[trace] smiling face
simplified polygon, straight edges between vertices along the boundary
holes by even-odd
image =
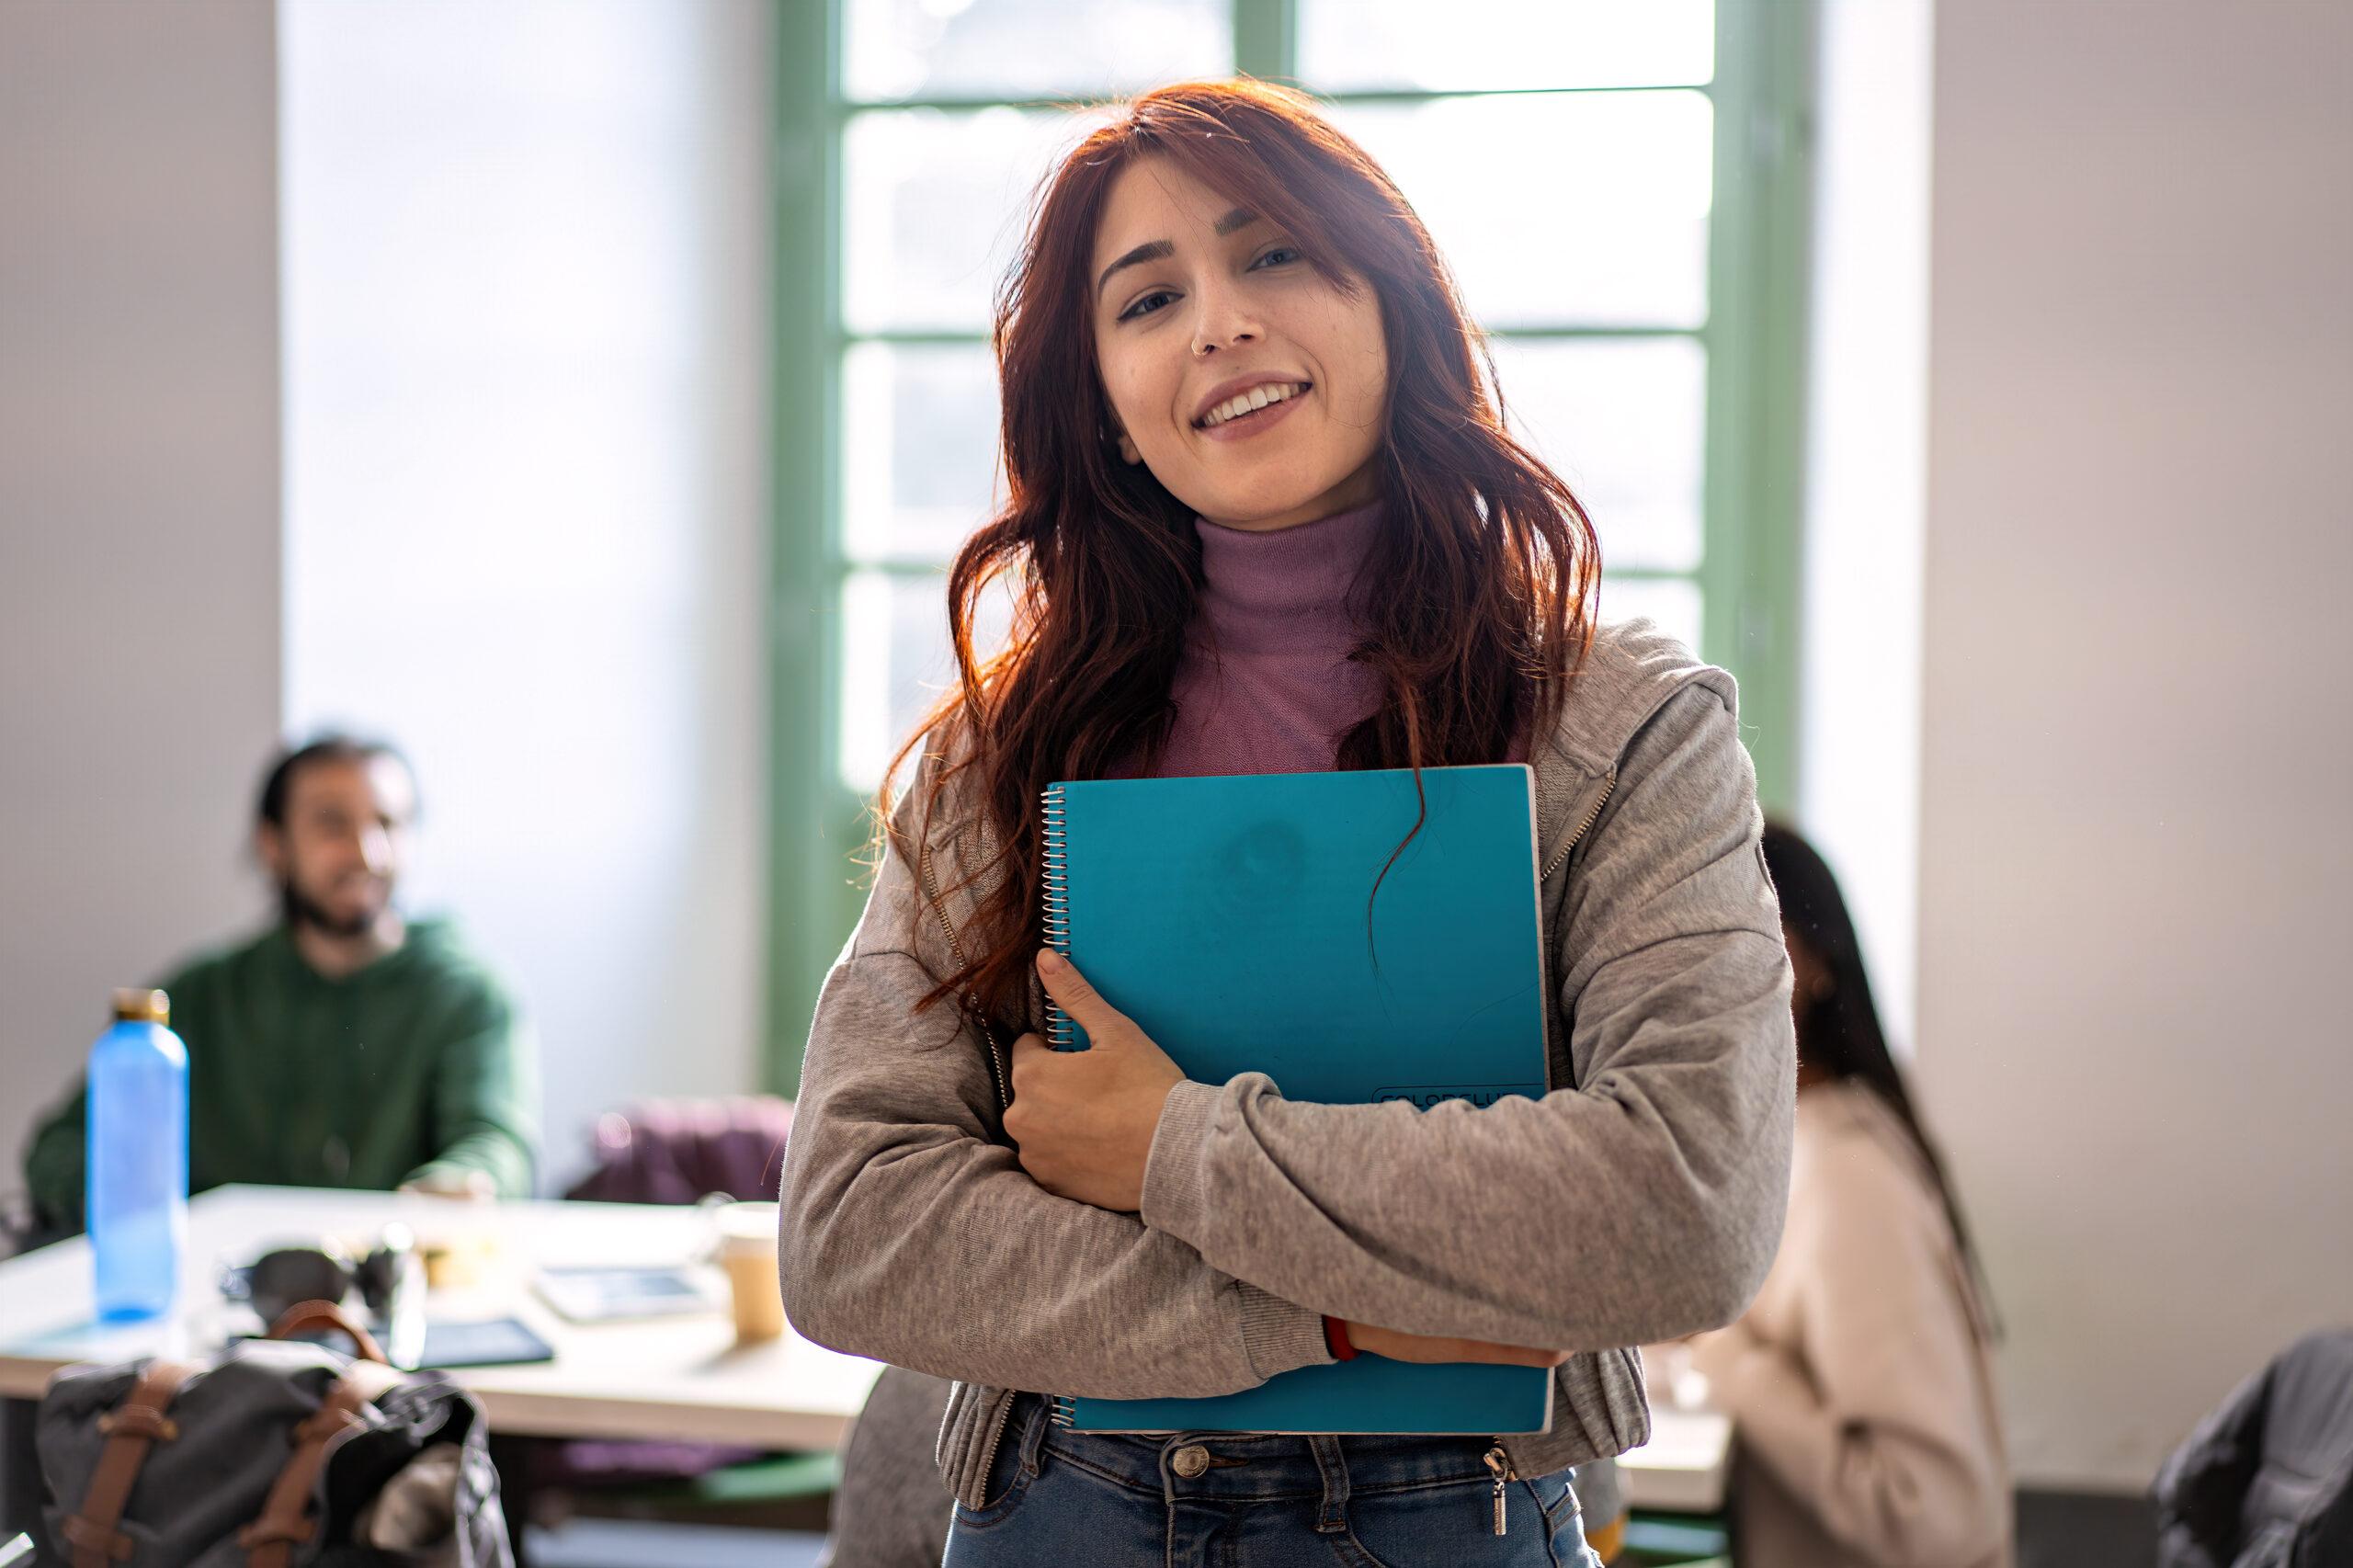
[[[1370,284],[1350,272],[1355,292],[1344,292],[1314,269],[1285,235],[1162,159],[1143,157],[1121,171],[1108,191],[1095,245],[1093,320],[1099,368],[1124,460],[1142,463],[1176,499],[1214,523],[1262,532],[1307,522],[1371,501],[1380,494],[1376,463],[1384,426],[1389,364],[1379,302]]]

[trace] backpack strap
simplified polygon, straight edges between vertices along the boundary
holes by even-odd
[[[266,1333],[268,1339],[286,1339],[303,1330],[323,1325],[337,1328],[353,1340],[359,1357],[328,1391],[319,1408],[293,1429],[294,1449],[267,1496],[260,1515],[239,1532],[238,1542],[246,1551],[249,1568],[288,1568],[293,1546],[312,1540],[319,1522],[309,1515],[312,1495],[333,1439],[347,1428],[363,1424],[360,1411],[387,1387],[383,1354],[366,1328],[332,1302],[313,1300],[291,1307]]]
[[[272,1340],[290,1340],[305,1330],[324,1326],[339,1331],[353,1342],[358,1359],[381,1363],[388,1359],[369,1330],[337,1304],[319,1299],[294,1304],[268,1327],[263,1337]]]
[[[246,1551],[248,1568],[288,1568],[293,1545],[309,1541],[318,1530],[318,1521],[309,1514],[312,1495],[333,1439],[347,1428],[363,1424],[360,1411],[369,1402],[369,1392],[359,1381],[347,1375],[332,1386],[319,1408],[294,1427],[294,1450],[267,1494],[260,1516],[238,1533],[238,1544]]]
[[[100,1568],[130,1559],[135,1547],[132,1539],[117,1528],[145,1459],[154,1442],[176,1440],[179,1429],[165,1413],[180,1387],[198,1369],[191,1364],[157,1358],[150,1362],[121,1405],[99,1419],[98,1428],[107,1437],[79,1512],[65,1518],[60,1531],[72,1550],[72,1568]]]

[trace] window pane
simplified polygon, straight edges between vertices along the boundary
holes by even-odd
[[[1615,341],[1538,340],[1494,339],[1495,364],[1511,427],[1567,481],[1584,504],[1600,540],[1605,567],[1691,570],[1699,565],[1702,546],[1706,366],[1704,347],[1694,339],[1674,338]]]
[[[1107,111],[1023,110],[997,108],[976,111],[904,110],[860,113],[849,120],[844,140],[845,319],[854,333],[904,329],[986,332],[994,291],[1018,246],[1034,191],[1057,157],[1108,118]]]
[[[846,19],[845,91],[855,100],[889,101],[921,96],[972,97],[1093,96],[1132,91],[1183,76],[1222,76],[1233,69],[1232,0],[849,0]]]
[[[1670,91],[1605,95],[1540,95],[1336,108],[1332,117],[1385,167],[1425,222],[1454,268],[1472,311],[1485,325],[1641,324],[1695,327],[1704,324],[1712,170],[1712,106],[1702,93]]]
[[[861,571],[849,574],[843,590],[843,652],[839,759],[841,782],[855,792],[871,793],[892,755],[955,680],[949,642],[944,572],[912,574]],[[1010,623],[1010,599],[994,590],[983,597],[975,651],[983,658],[1000,647]]]
[[[853,347],[847,355],[844,382],[844,549],[852,561],[913,558],[945,561],[991,511],[998,432],[997,389],[992,353],[983,345],[911,347],[866,342]]]
[[[1475,89],[1700,85],[1713,76],[1713,0],[1450,0],[1440,9],[1423,0],[1300,0],[1299,52],[1301,75],[1322,90],[1377,88]]]
[[[1605,575],[1599,600],[1600,619],[1614,623],[1640,617],[1654,620],[1660,629],[1701,656],[1702,597],[1697,583],[1681,579],[1615,580]]]

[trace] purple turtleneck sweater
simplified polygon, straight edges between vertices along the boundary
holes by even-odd
[[[1250,532],[1197,518],[1204,578],[1190,637],[1171,687],[1176,711],[1158,772],[1165,777],[1322,771],[1335,767],[1339,737],[1375,710],[1382,695],[1377,674],[1347,657],[1362,634],[1347,597],[1380,526],[1380,502],[1314,521],[1268,532]]]
[[[1202,551],[1203,582],[1188,642],[1172,683],[1176,714],[1156,777],[1174,777],[1333,770],[1341,736],[1376,710],[1383,693],[1376,672],[1347,657],[1364,634],[1360,603],[1350,604],[1357,575],[1370,552],[1383,508],[1379,502],[1272,532],[1249,532],[1195,518]],[[1522,762],[1527,756],[1525,720],[1501,761]],[[1131,758],[1109,776],[1134,777],[1139,759]]]

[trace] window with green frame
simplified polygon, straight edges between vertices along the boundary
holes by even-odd
[[[1744,726],[1768,808],[1790,804],[1795,790],[1799,492],[1813,4],[1803,0],[788,0],[779,8],[772,851],[768,1079],[791,1093],[818,986],[861,905],[866,808],[884,761],[948,678],[943,568],[993,501],[996,402],[987,335],[992,295],[1050,160],[1106,117],[1105,99],[1169,80],[1240,72],[1305,87],[1387,168],[1433,232],[1492,341],[1511,423],[1580,493],[1603,543],[1603,616],[1650,615],[1741,678]]]

